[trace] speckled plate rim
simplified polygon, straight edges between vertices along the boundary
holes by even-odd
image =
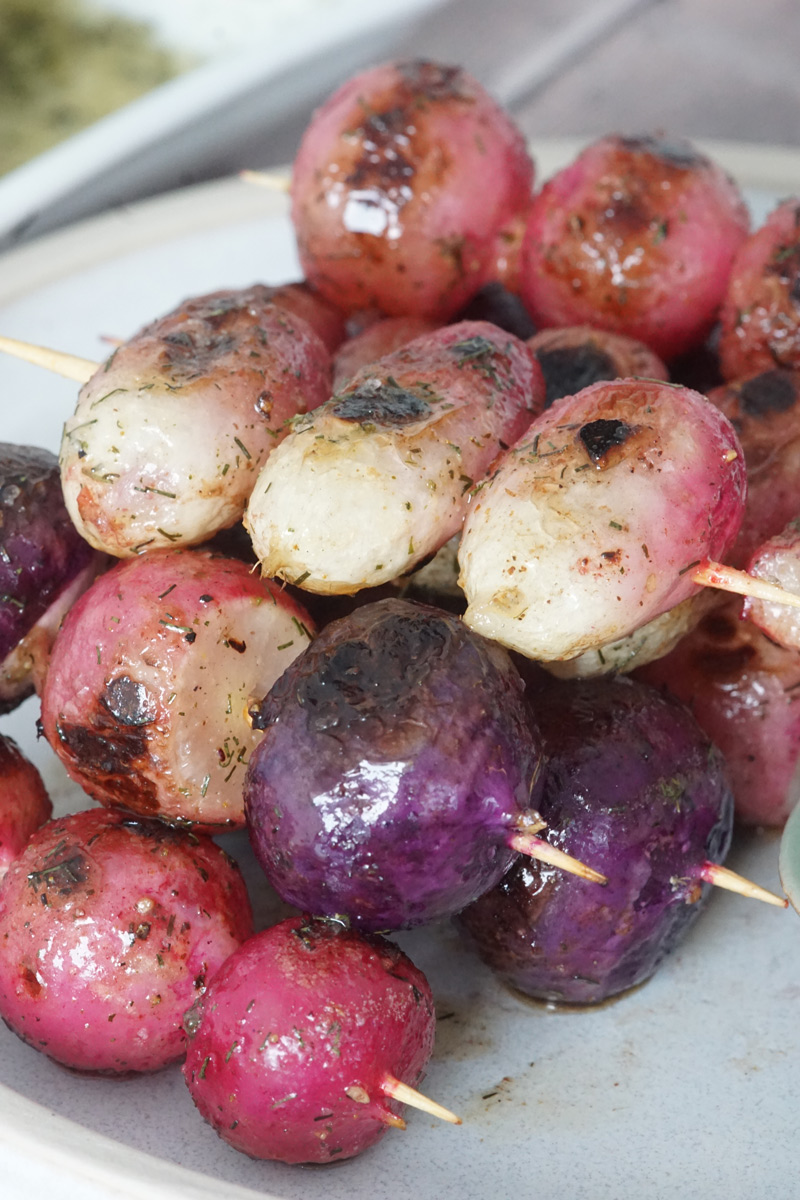
[[[224,1195],[225,1200],[280,1200],[277,1195],[224,1182],[173,1164],[92,1131],[53,1112],[0,1084],[0,1158],[4,1171],[3,1194],[10,1197],[43,1195],[51,1190],[54,1178],[62,1181],[64,1200],[107,1200],[108,1196],[130,1200],[206,1200]],[[289,205],[285,192],[273,192],[247,184],[236,178],[192,187],[105,213],[41,238],[0,257],[0,303],[6,303],[108,257],[163,243],[177,236],[223,227],[241,221],[286,215]],[[756,146],[732,142],[697,142],[698,146],[735,177],[743,188],[781,197],[800,192],[800,151],[774,146]],[[531,145],[540,181],[571,160],[585,139],[570,138],[537,141]]]

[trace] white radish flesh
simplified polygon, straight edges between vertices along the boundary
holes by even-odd
[[[461,584],[469,600],[465,619],[471,628],[533,658],[545,661],[571,658],[624,637],[694,594],[690,567],[706,557],[722,557],[739,529],[746,490],[744,465],[736,434],[727,419],[698,393],[654,380],[624,380],[598,384],[557,402],[535,422],[473,501],[460,546]]]
[[[221,292],[187,302],[116,350],[81,390],[75,413],[66,423],[60,458],[65,503],[78,530],[94,547],[121,558],[177,544],[194,545],[238,521],[261,466],[284,434],[286,419],[323,401],[330,387],[330,354],[308,324],[271,301],[269,289],[256,287],[244,292]]]
[[[504,447],[520,436],[543,405],[542,371],[523,342],[485,322],[462,322],[421,337],[359,372],[343,391],[306,418],[300,419],[286,441],[272,454],[253,491],[245,519],[264,573],[321,593],[347,593],[391,581],[434,553],[462,526],[472,483],[485,474]]]

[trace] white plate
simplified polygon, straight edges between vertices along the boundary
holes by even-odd
[[[188,53],[207,46],[215,30],[217,43],[209,61],[133,101],[0,179],[0,251],[107,208],[195,181],[222,176],[243,166],[259,167],[270,161],[270,146],[292,117],[296,120],[358,68],[386,57],[398,38],[442,0],[253,0],[223,5],[206,3],[196,26],[182,37],[182,46]],[[117,5],[145,21],[161,8],[155,24],[174,46],[182,26],[191,25],[199,0],[149,0],[145,6],[135,0],[117,0]]]
[[[76,1078],[0,1029],[0,1171],[4,1200],[55,1193],[63,1200],[165,1200],[278,1196],[285,1200],[459,1200],[535,1195],[545,1200],[659,1200],[690,1192],[707,1200],[800,1195],[796,1177],[796,1114],[800,1106],[800,928],[795,914],[719,893],[689,937],[649,984],[613,1004],[585,1012],[558,1012],[527,1002],[495,983],[485,969],[466,955],[448,928],[415,932],[399,939],[430,978],[442,1020],[425,1090],[464,1116],[458,1129],[412,1113],[406,1134],[392,1132],[363,1158],[321,1170],[254,1162],[227,1148],[195,1113],[178,1068],[128,1082]],[[221,287],[291,279],[298,271],[284,198],[228,180],[142,204],[32,243],[0,260],[0,332],[99,358],[106,352],[101,335],[124,336],[189,294]],[[76,386],[9,359],[1,359],[2,439],[57,447],[61,423],[73,407]],[[716,158],[736,171],[760,220],[777,195],[800,189],[800,158],[777,150],[714,146]],[[44,773],[59,811],[80,805],[80,796],[32,730],[38,706],[32,700],[0,724],[23,744]],[[730,865],[769,887],[778,888],[778,837],[740,837]],[[533,147],[544,174],[573,155],[574,142]]]

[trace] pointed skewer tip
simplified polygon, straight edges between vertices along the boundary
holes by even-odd
[[[287,175],[277,172],[271,172],[249,169],[239,170],[239,177],[243,182],[260,186],[275,192],[288,192],[290,188],[290,180]]]
[[[692,581],[697,584],[755,598],[768,602],[800,607],[800,596],[741,570],[709,560],[704,560],[692,574]]]
[[[519,853],[562,869],[591,882],[606,885],[608,881],[607,877],[572,856],[534,835],[523,832],[515,835],[509,840],[509,846]]]
[[[696,873],[706,882],[741,895],[747,898],[759,900],[777,907],[788,908],[788,899],[771,892],[725,867],[711,862],[704,862]]]
[[[16,339],[0,336],[0,351],[82,384],[87,382],[99,368],[100,364],[80,357]]]
[[[393,1099],[455,1125],[463,1124],[461,1118],[413,1088],[403,1083],[392,1076],[386,1076],[380,1086],[382,1092]]]

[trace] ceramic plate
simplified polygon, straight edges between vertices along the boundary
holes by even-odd
[[[126,1082],[75,1077],[0,1029],[0,1171],[4,1200],[56,1194],[63,1200],[191,1200],[214,1196],[293,1200],[464,1200],[532,1195],[547,1200],[659,1200],[687,1193],[717,1198],[796,1195],[796,1114],[800,1105],[800,926],[797,915],[719,892],[686,940],[651,982],[610,1005],[578,1013],[530,1003],[497,984],[461,947],[448,926],[412,933],[398,939],[432,981],[439,1015],[437,1046],[424,1089],[464,1117],[457,1129],[411,1113],[406,1133],[391,1132],[364,1157],[328,1168],[301,1168],[253,1161],[227,1148],[196,1114],[178,1068]],[[231,180],[175,194],[90,221],[17,250],[0,261],[0,332],[99,359],[108,352],[107,337],[124,337],[189,294],[258,281],[272,283],[298,276],[298,267],[284,198]],[[3,440],[58,447],[61,424],[74,405],[75,385],[4,357],[0,363]],[[711,150],[743,182],[758,221],[778,196],[800,189],[800,162],[792,152],[715,145]],[[31,701],[0,723],[40,765],[59,813],[82,805],[82,796],[35,735],[36,703]],[[729,864],[770,888],[778,888],[778,835],[752,833],[738,838]],[[533,147],[543,176],[574,153],[574,142]],[[268,891],[253,871],[253,886],[263,901]],[[250,870],[244,838],[233,843]]]

